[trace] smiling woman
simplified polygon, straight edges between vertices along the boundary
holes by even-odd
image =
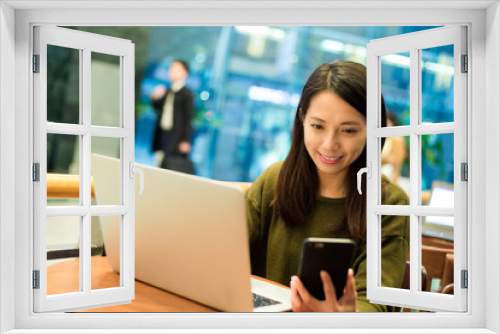
[[[320,182],[320,194],[325,197],[338,198],[345,197],[345,183],[350,165],[357,160],[364,150],[366,142],[366,118],[359,112],[346,102],[337,94],[326,90],[319,93],[312,98],[309,110],[304,118],[304,143],[311,158],[315,162]]]
[[[345,61],[322,64],[312,73],[304,87],[297,110],[292,135],[292,146],[289,154],[284,162],[274,164],[259,177],[247,192],[247,207],[251,249],[252,273],[285,284],[290,284],[292,295],[291,303],[293,311],[366,312],[383,312],[395,310],[392,306],[371,304],[366,297],[366,191],[358,195],[356,173],[366,164],[366,68],[361,64]],[[344,295],[337,301],[332,283],[327,274],[322,277],[326,298],[323,302],[312,297],[296,275],[303,240],[309,237],[348,238],[355,240],[357,244],[352,270],[345,273],[348,278]],[[383,273],[381,279],[385,287],[401,288],[409,247],[409,219],[401,216],[387,216],[382,225],[382,236],[384,243],[382,250]],[[404,191],[384,176],[382,180],[383,205],[408,204],[408,198]],[[385,126],[385,107],[382,99],[383,121]],[[323,259],[330,262],[336,259]]]

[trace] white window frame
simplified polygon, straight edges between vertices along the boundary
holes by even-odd
[[[57,27],[43,25],[34,27],[34,54],[39,55],[39,73],[33,74],[34,94],[34,162],[39,164],[39,181],[33,184],[34,218],[34,269],[39,271],[39,288],[34,290],[34,312],[66,311],[129,303],[134,297],[135,288],[134,253],[135,239],[134,235],[135,205],[134,179],[130,177],[135,155],[135,122],[134,99],[135,56],[134,45],[130,41],[111,37]],[[80,221],[79,226],[79,243],[80,247],[79,266],[79,291],[65,294],[47,295],[47,217],[78,217]],[[47,122],[47,45],[51,45],[78,50],[80,67],[79,86],[80,95],[79,124]],[[75,136],[79,143],[79,167],[80,201],[78,206],[47,206],[47,134],[62,134]],[[120,286],[107,289],[91,290],[91,216],[116,215],[120,217]],[[118,103],[119,107],[119,124],[113,127],[107,126],[96,126],[91,119],[91,61],[93,52],[115,56],[119,58],[120,77],[119,82],[120,95]],[[120,205],[91,205],[91,142],[93,137],[106,137],[115,138],[120,141]]]
[[[467,199],[466,195],[468,182],[461,181],[461,163],[467,163],[467,138],[466,127],[467,105],[467,73],[461,73],[461,55],[467,55],[466,27],[458,25],[431,29],[408,34],[372,40],[367,47],[367,163],[371,171],[367,184],[367,298],[374,303],[428,310],[464,312],[467,308],[467,290],[462,288],[460,282],[461,270],[467,270],[467,247],[466,229]],[[421,217],[442,215],[454,218],[454,276],[455,288],[453,294],[432,293],[419,291],[422,283],[421,270],[422,238]],[[423,124],[422,119],[421,50],[442,46],[452,45],[454,50],[454,83],[453,87],[454,107],[454,121],[445,123]],[[454,208],[447,208],[423,206],[421,202],[422,176],[421,136],[431,134],[446,134],[453,133],[454,151]],[[390,288],[381,286],[381,219],[382,215],[409,216],[410,228],[410,290]],[[410,104],[410,124],[406,126],[382,127],[381,118],[381,56],[399,54],[405,52],[410,53],[410,82],[409,86]],[[381,200],[381,139],[395,136],[406,136],[410,138],[410,205],[382,205]]]
[[[69,2],[28,2],[4,1],[0,6],[0,68],[2,72],[0,84],[1,107],[0,114],[0,178],[2,185],[0,192],[1,238],[0,259],[1,273],[0,280],[0,329],[4,332],[11,330],[16,333],[41,333],[43,328],[65,328],[64,333],[71,332],[70,328],[94,328],[86,332],[105,332],[97,329],[127,328],[130,333],[139,326],[150,328],[171,328],[174,333],[176,328],[206,329],[213,328],[212,332],[237,332],[236,328],[265,328],[272,332],[292,332],[291,328],[303,328],[294,332],[316,331],[338,333],[344,328],[353,333],[413,333],[420,332],[447,333],[452,332],[491,333],[500,332],[499,271],[499,226],[500,175],[498,168],[500,161],[500,138],[498,134],[500,101],[499,93],[500,87],[500,12],[497,1],[476,2],[472,1],[456,2],[437,1],[431,2],[369,2],[370,9],[364,1],[306,2],[252,2],[242,1],[220,4],[216,2],[170,2],[162,5],[168,8],[137,11],[138,6],[163,6],[157,2],[140,4],[133,2],[76,2],[80,9],[60,9],[59,6],[70,6]],[[468,132],[471,136],[469,142],[470,161],[469,176],[474,180],[469,189],[470,207],[468,219],[474,227],[473,234],[470,226],[468,232],[472,239],[468,250],[470,311],[464,314],[447,313],[433,314],[338,314],[284,314],[262,315],[224,314],[199,315],[189,314],[156,314],[136,315],[84,314],[76,317],[66,314],[37,315],[32,313],[31,267],[29,259],[31,241],[32,204],[29,198],[32,185],[29,179],[31,164],[32,107],[26,97],[32,95],[29,71],[30,67],[31,27],[35,24],[54,24],[75,26],[96,25],[314,25],[424,25],[465,24],[469,27],[470,57]],[[121,5],[135,8],[110,10],[101,8]],[[486,247],[496,257],[485,262]],[[461,9],[449,9],[457,4]]]

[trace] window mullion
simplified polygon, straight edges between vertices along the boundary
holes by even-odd
[[[412,130],[410,136],[410,207],[414,208],[420,204],[420,179],[421,175],[420,164],[420,143],[419,136],[414,132],[420,122],[421,91],[420,68],[420,51],[414,47],[410,51],[410,127]],[[411,211],[410,216],[410,289],[412,293],[417,290],[421,280],[420,275],[421,269],[421,261],[420,257],[421,241],[419,237],[419,218]]]
[[[82,135],[80,155],[80,168],[81,172],[80,183],[82,205],[86,213],[82,219],[80,254],[81,259],[80,264],[81,268],[80,273],[80,282],[83,282],[83,292],[90,294],[91,290],[91,219],[90,211],[91,205],[91,164],[90,160],[91,152],[91,135],[89,131]],[[82,66],[82,82],[81,90],[83,96],[82,101],[81,120],[84,127],[90,129],[91,123],[91,52],[89,48],[83,49]]]

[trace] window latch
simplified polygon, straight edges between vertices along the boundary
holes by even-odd
[[[139,194],[142,194],[144,187],[144,181],[145,177],[144,173],[141,169],[134,166],[134,162],[132,160],[129,164],[129,177],[132,179],[134,179],[134,173],[138,173],[140,177],[140,190]]]
[[[367,162],[367,167],[360,169],[357,174],[357,188],[360,195],[362,194],[361,185],[362,182],[361,177],[363,173],[367,173],[367,178],[371,178],[371,162]]]

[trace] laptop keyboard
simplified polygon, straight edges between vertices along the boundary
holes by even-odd
[[[281,303],[277,301],[254,293],[252,293],[253,296],[254,308],[272,305],[279,304]]]

